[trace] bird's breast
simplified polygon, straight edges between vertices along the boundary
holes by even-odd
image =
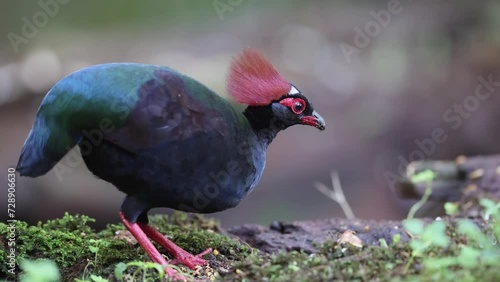
[[[95,174],[101,178],[113,184],[120,190],[130,195],[134,195],[151,204],[151,207],[166,207],[190,212],[207,213],[221,211],[235,206],[249,193],[253,190],[260,179],[265,165],[265,150],[253,139],[239,136],[225,139],[215,132],[213,134],[207,133],[198,133],[187,139],[181,140],[169,141],[153,148],[140,151],[135,154],[128,154],[112,143],[104,143],[93,151],[91,155],[84,157],[88,167]]]

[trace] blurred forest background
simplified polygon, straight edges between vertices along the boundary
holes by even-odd
[[[237,207],[214,215],[226,226],[248,223],[268,224],[274,220],[300,220],[344,216],[338,205],[314,189],[313,183],[318,181],[330,186],[330,171],[338,170],[344,191],[357,217],[368,219],[396,219],[404,217],[410,202],[400,200],[393,191],[389,175],[397,175],[404,162],[424,157],[428,159],[453,159],[457,156],[500,153],[500,28],[500,1],[440,1],[383,0],[375,1],[268,1],[260,0],[160,1],[102,1],[40,0],[36,1],[3,1],[0,11],[0,149],[1,186],[6,187],[7,168],[15,166],[23,143],[32,125],[37,108],[48,89],[66,74],[93,64],[128,61],[170,66],[199,80],[221,95],[225,95],[225,76],[231,57],[246,47],[257,48],[270,59],[285,77],[303,91],[326,121],[327,130],[323,132],[307,127],[297,126],[280,134],[270,147],[263,179],[253,193]],[[17,218],[33,222],[61,216],[65,211],[87,214],[98,219],[98,226],[117,221],[123,194],[109,184],[95,178],[83,164],[59,181],[53,171],[37,179],[17,178]],[[432,141],[435,129],[441,132],[439,142]],[[477,97],[478,85],[483,85],[481,90],[484,100]],[[0,195],[0,201],[6,203],[6,189]],[[5,220],[6,212],[1,212],[0,219]]]

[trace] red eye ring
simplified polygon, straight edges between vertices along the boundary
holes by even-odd
[[[298,114],[296,115],[303,113],[306,108],[306,104],[304,100],[300,98],[286,98],[282,100],[279,103],[291,109],[293,113]]]
[[[292,111],[296,114],[300,114],[304,111],[306,107],[305,102],[301,99],[296,99],[301,101],[295,101],[294,105],[292,107]]]

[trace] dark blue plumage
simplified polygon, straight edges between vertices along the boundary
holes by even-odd
[[[233,109],[226,101],[220,101],[219,111],[209,109],[203,104],[189,97],[182,82],[178,80],[175,74],[168,72],[160,72],[161,79],[169,83],[156,83],[141,87],[138,101],[135,109],[131,114],[135,121],[142,120],[157,124],[148,126],[155,129],[153,133],[143,132],[143,121],[139,125],[129,122],[126,126],[108,134],[103,143],[92,150],[84,159],[90,171],[105,180],[112,183],[128,195],[122,207],[125,217],[134,223],[138,216],[153,207],[167,207],[185,211],[206,213],[220,211],[234,206],[252,190],[262,174],[265,162],[265,153],[268,143],[267,139],[258,138],[247,120]],[[165,113],[156,113],[153,108],[160,104]],[[176,98],[178,94],[182,98],[180,103]],[[182,105],[183,101],[187,101],[190,105]],[[131,131],[138,134],[130,136]]]
[[[249,105],[243,113],[236,111],[229,103],[195,80],[166,67],[126,63],[98,65],[81,70],[64,78],[53,87],[42,102],[33,127],[23,147],[17,169],[23,175],[35,177],[49,171],[73,146],[78,145],[88,169],[97,176],[113,184],[127,195],[123,203],[120,215],[124,223],[145,249],[154,261],[163,264],[167,263],[146,237],[153,239],[190,267],[203,263],[202,259],[191,255],[180,249],[147,225],[147,212],[153,207],[165,207],[192,212],[203,213],[217,212],[236,206],[257,184],[264,170],[267,147],[279,131],[295,124],[307,124],[324,130],[324,122],[304,96],[293,86],[282,79],[270,63],[253,51],[247,51],[233,63],[228,81],[230,94],[240,102],[248,101]]]

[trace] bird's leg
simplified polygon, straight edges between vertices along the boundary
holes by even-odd
[[[164,266],[165,271],[166,275],[172,278],[181,280],[185,280],[186,278],[178,273],[173,268],[169,267],[167,262],[163,256],[159,252],[148,238],[138,223],[131,223],[124,217],[121,211],[119,214],[122,221],[125,226],[137,240],[138,242],[144,249],[153,262],[157,263]]]
[[[210,248],[197,255],[193,255],[178,246],[174,243],[168,239],[158,231],[152,227],[146,224],[138,223],[146,235],[153,240],[166,249],[175,258],[171,262],[172,264],[181,263],[194,270],[198,265],[203,265],[208,262],[201,257],[209,253],[213,250]]]

